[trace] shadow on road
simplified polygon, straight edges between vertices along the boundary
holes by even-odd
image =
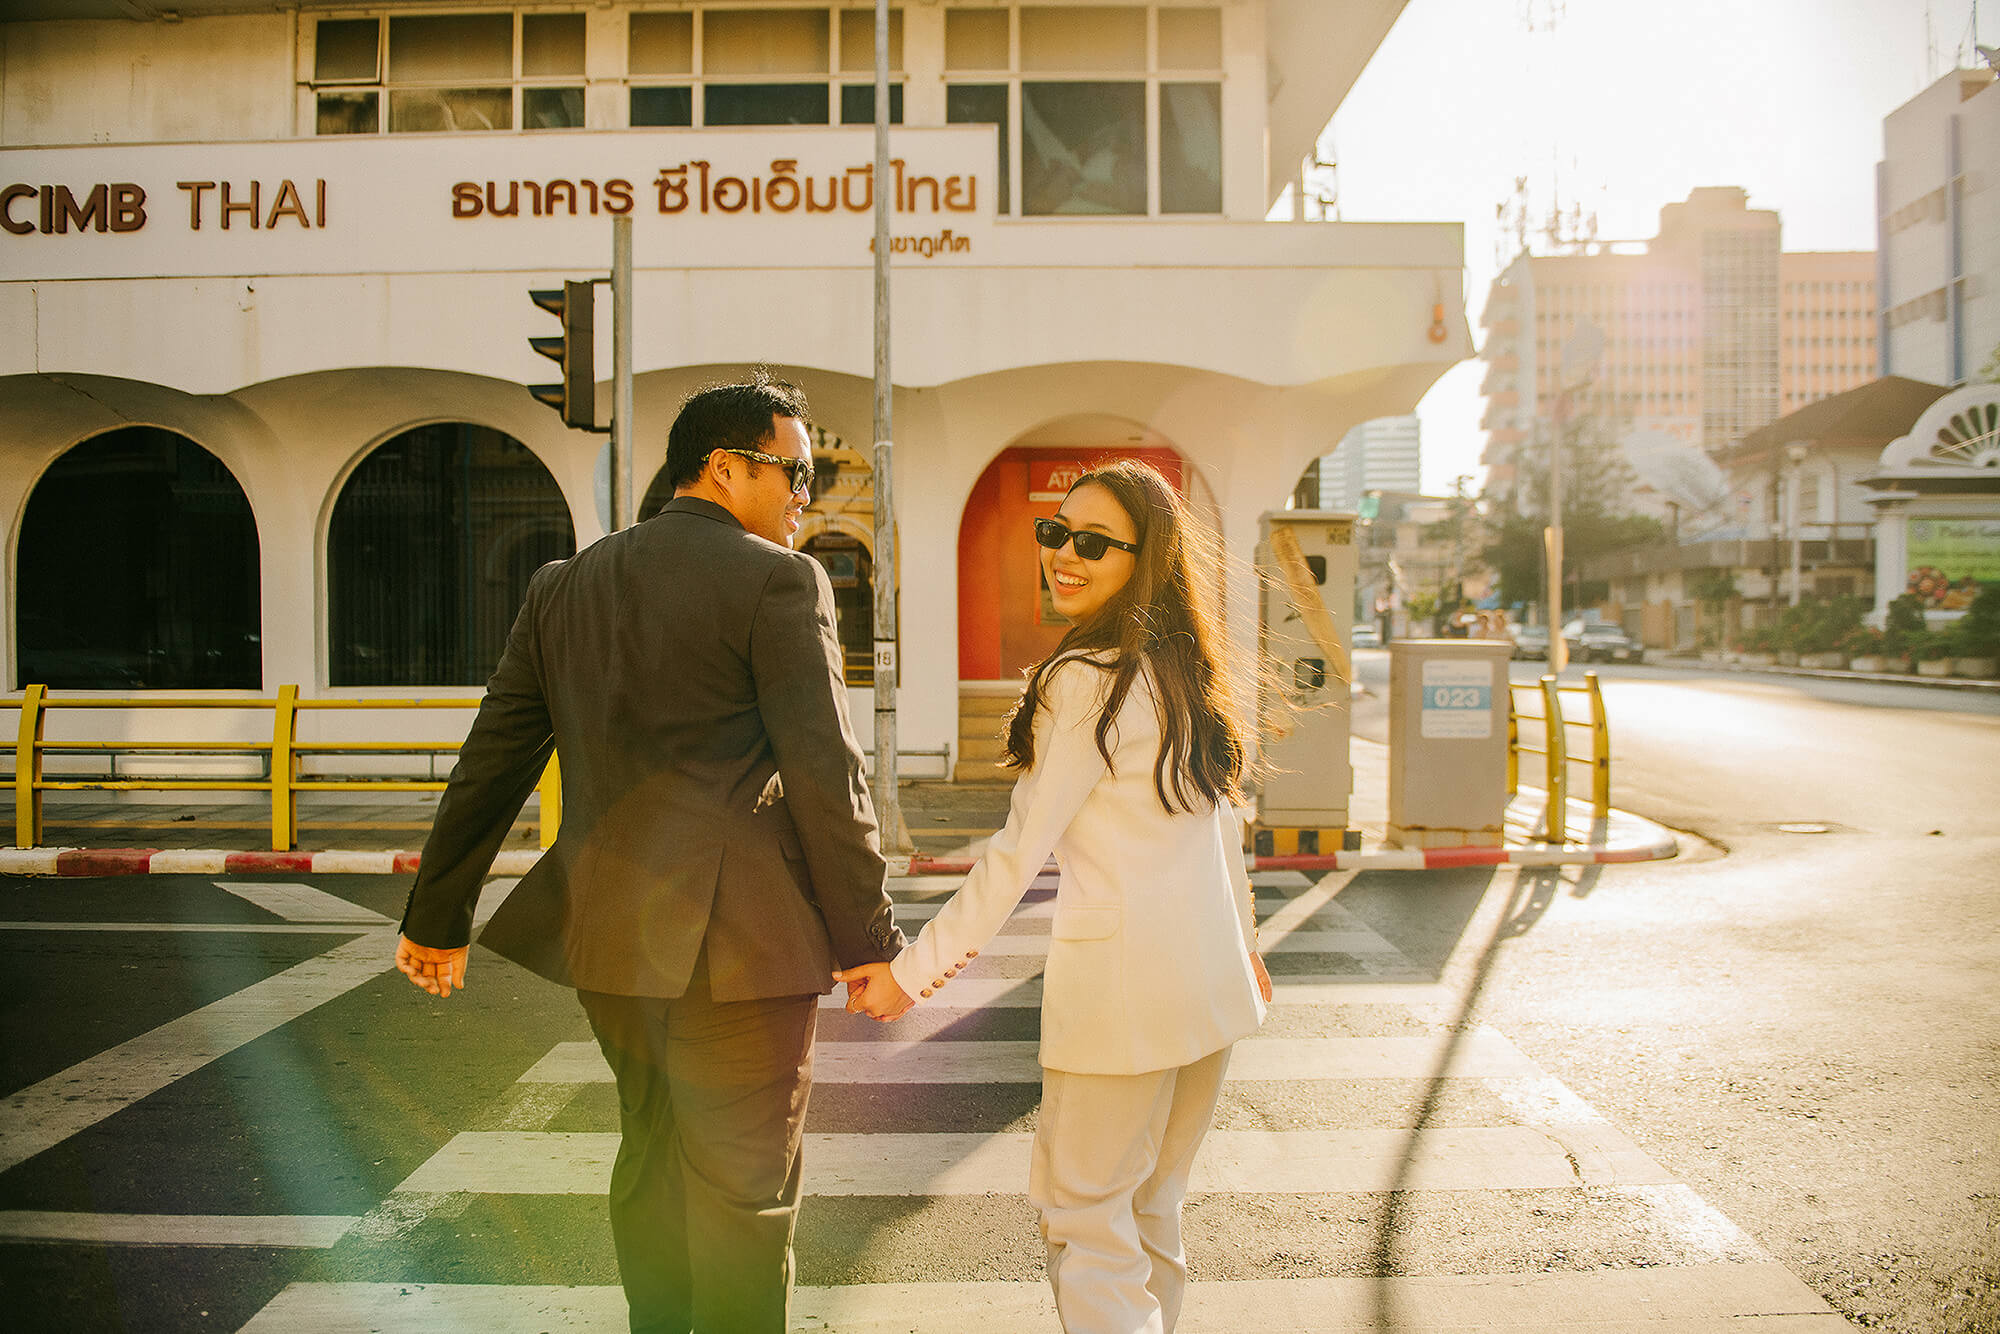
[[[1502,943],[1530,932],[1548,910],[1564,881],[1559,867],[1525,869],[1516,876],[1506,905],[1476,955],[1468,962],[1465,985],[1447,1029],[1448,1036],[1426,1085],[1388,1191],[1368,1269],[1374,1283],[1375,1328],[1385,1330],[1418,1328],[1398,1321],[1390,1280],[1397,1272],[1396,1243],[1412,1201],[1409,1182],[1414,1172],[1420,1136],[1437,1114],[1457,1052],[1473,1026],[1471,1022]],[[1598,868],[1592,866],[1577,883],[1577,892],[1585,893],[1595,884]],[[1459,925],[1461,932],[1470,925],[1478,906],[1476,902]]]

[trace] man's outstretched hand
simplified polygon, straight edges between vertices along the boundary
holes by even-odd
[[[396,967],[416,986],[436,996],[448,997],[454,989],[464,989],[470,946],[447,949],[425,946],[400,936],[395,958]]]
[[[877,1020],[886,1022],[899,1018],[910,1009],[914,1002],[895,980],[886,963],[869,963],[842,970],[836,970],[832,975],[835,980],[846,983],[848,990],[846,1009],[851,1012],[864,1013]]]

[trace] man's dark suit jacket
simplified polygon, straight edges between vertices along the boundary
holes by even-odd
[[[480,942],[555,982],[593,992],[670,998],[682,995],[704,944],[712,996],[723,1001],[828,992],[833,967],[891,959],[905,944],[884,889],[885,863],[846,704],[830,582],[815,559],[748,533],[725,508],[682,496],[653,518],[537,571],[441,802],[404,915],[402,932],[415,943],[452,948],[469,942],[475,901],[495,854],[553,749],[560,753],[563,803],[559,838],[494,915]]]

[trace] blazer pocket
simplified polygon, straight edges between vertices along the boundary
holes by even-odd
[[[1051,938],[1058,940],[1100,940],[1109,938],[1118,932],[1121,920],[1121,908],[1114,906],[1071,906],[1058,908],[1051,923]]]

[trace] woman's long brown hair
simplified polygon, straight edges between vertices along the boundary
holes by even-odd
[[[1156,468],[1130,459],[1101,464],[1084,473],[1069,490],[1096,485],[1109,493],[1133,521],[1138,547],[1132,577],[1094,616],[1071,627],[1050,655],[1030,670],[1024,694],[1007,720],[1002,762],[1026,770],[1034,761],[1033,723],[1049,672],[1066,658],[1080,656],[1113,678],[1094,736],[1107,765],[1112,764],[1111,728],[1139,670],[1152,667],[1162,742],[1154,767],[1155,788],[1166,812],[1193,811],[1236,795],[1245,764],[1246,744],[1221,656],[1222,640],[1207,583],[1222,566],[1220,542]]]

